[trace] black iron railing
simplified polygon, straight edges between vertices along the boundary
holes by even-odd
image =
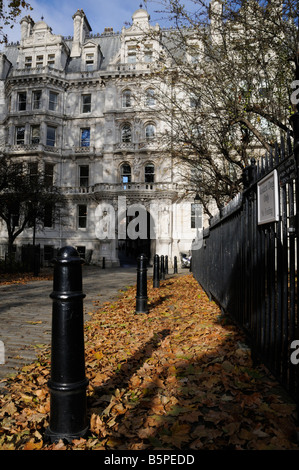
[[[289,392],[295,401],[299,402],[299,325],[297,299],[298,295],[297,269],[299,256],[298,235],[298,164],[297,138],[295,133],[294,151],[289,137],[276,145],[274,150],[265,156],[258,164],[254,161],[244,171],[244,190],[233,201],[210,220],[209,228],[204,230],[202,249],[192,251],[192,269],[194,276],[210,297],[244,329],[254,357],[262,361]]]

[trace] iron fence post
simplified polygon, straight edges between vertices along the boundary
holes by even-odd
[[[177,270],[177,256],[174,256],[174,273],[175,275],[178,271]]]
[[[86,404],[86,390],[88,383],[85,372],[83,301],[85,295],[82,291],[82,265],[83,261],[75,248],[67,246],[59,250],[54,268],[53,291],[50,296],[53,300],[52,313],[51,375],[48,384],[50,391],[50,415],[49,426],[46,431],[46,438],[53,442],[61,439],[70,442],[76,438],[83,437],[88,431]]]
[[[165,280],[165,268],[164,259],[164,255],[161,255],[161,265],[160,278],[161,280]]]
[[[154,288],[158,288],[160,287],[160,283],[159,266],[159,255],[155,254],[154,259],[153,279],[153,286]]]
[[[136,306],[136,313],[148,313],[147,299],[148,301],[147,292],[147,259],[145,255],[141,254],[137,260],[137,283]]]

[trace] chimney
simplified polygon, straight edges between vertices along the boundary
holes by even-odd
[[[71,57],[81,57],[81,48],[84,43],[86,35],[89,34],[92,29],[91,28],[83,10],[79,10],[73,15],[74,31],[73,41],[71,53]]]

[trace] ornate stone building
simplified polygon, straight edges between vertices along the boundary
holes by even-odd
[[[107,27],[102,34],[93,35],[85,13],[79,9],[73,16],[74,34],[72,38],[52,34],[51,28],[43,21],[34,22],[28,15],[21,20],[21,36],[19,44],[8,44],[0,55],[0,149],[7,158],[21,161],[26,166],[37,165],[52,175],[53,183],[61,188],[68,201],[62,221],[46,226],[36,234],[36,241],[41,247],[41,262],[46,263],[59,247],[69,244],[75,246],[90,263],[101,264],[104,256],[107,266],[121,264],[142,251],[152,260],[154,253],[168,255],[170,261],[181,252],[189,252],[195,233],[193,195],[188,199],[177,168],[156,137],[165,131],[165,125],[159,118],[155,96],[155,81],[150,66],[159,56],[159,43],[143,39],[149,28],[159,28],[150,25],[148,12],[140,8],[132,15],[132,25],[118,33]],[[16,254],[20,253],[21,246],[32,242],[32,229],[26,229],[16,240]],[[5,254],[7,239],[5,225],[0,223],[1,257]]]

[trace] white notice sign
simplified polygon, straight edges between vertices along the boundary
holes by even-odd
[[[278,171],[274,170],[257,184],[257,192],[258,214],[258,223],[259,225],[273,222],[277,222],[279,219],[279,202],[278,181],[277,172]]]

